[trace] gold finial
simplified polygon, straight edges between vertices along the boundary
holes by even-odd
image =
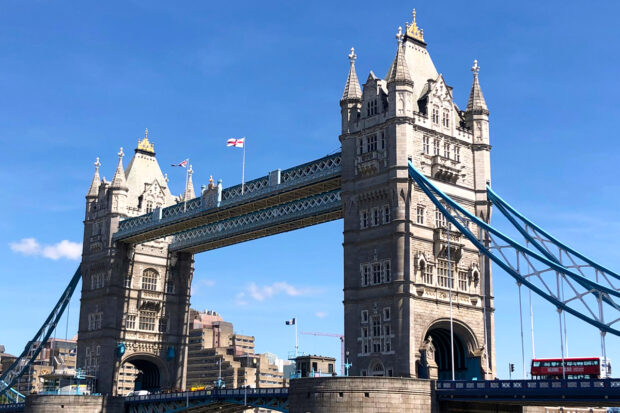
[[[144,137],[141,141],[139,138],[138,143],[137,150],[144,151],[142,152],[154,153],[154,144],[150,142],[149,143],[148,134],[148,128],[145,128],[145,132]]]
[[[214,188],[214,181],[212,175],[211,175],[209,179],[209,183],[208,188],[210,189]]]
[[[414,8],[412,12],[412,17],[413,21],[412,21],[411,25],[407,25],[407,29],[406,32],[407,36],[420,41],[424,41],[423,30],[418,27],[416,21],[416,11]]]

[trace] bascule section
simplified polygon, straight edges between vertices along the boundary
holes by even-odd
[[[82,268],[83,279],[78,344],[78,367],[97,378],[96,391],[103,394],[125,394],[132,390],[158,390],[164,388],[181,388],[184,384],[184,370],[187,345],[186,333],[190,288],[193,270],[193,255],[186,253],[174,253],[169,250],[171,239],[163,237],[143,243],[117,242],[112,238],[122,220],[150,213],[165,207],[184,203],[189,196],[193,197],[191,174],[184,194],[176,197],[171,194],[166,177],[162,173],[155,156],[154,145],[149,141],[147,133],[139,142],[126,169],[123,164],[124,152],[121,148],[115,173],[111,182],[99,176],[99,158],[95,164],[95,174],[86,198]]]
[[[351,49],[349,73],[340,103],[342,119],[342,200],[344,212],[344,292],[346,349],[350,355],[352,375],[433,378],[480,379],[491,377],[494,369],[493,312],[490,266],[487,259],[456,229],[409,178],[407,162],[411,161],[433,182],[474,214],[488,221],[491,207],[485,195],[485,186],[490,180],[488,110],[479,83],[477,62],[473,67],[474,79],[466,109],[462,111],[455,102],[452,89],[435,68],[428,51],[423,32],[417,25],[414,10],[412,23],[398,29],[395,56],[384,78],[378,78],[372,70],[361,88],[355,68],[356,52]],[[452,335],[456,344],[454,358],[450,344]]]

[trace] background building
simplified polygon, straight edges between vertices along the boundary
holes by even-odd
[[[278,359],[272,354],[255,354],[254,336],[235,334],[232,323],[226,322],[216,313],[212,311],[199,312],[192,309],[190,313],[189,350],[187,372],[187,387],[199,387],[212,388],[220,375],[226,388],[236,388],[247,386],[254,388],[275,387],[283,387],[286,382],[282,369],[278,367]]]

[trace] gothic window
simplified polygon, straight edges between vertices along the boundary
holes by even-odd
[[[438,260],[437,265],[438,263],[438,275],[437,280],[440,287],[453,289],[453,276],[454,262],[446,260]]]
[[[91,275],[91,289],[96,289],[104,287],[105,275],[104,273],[100,272],[96,272]]]
[[[426,265],[423,272],[423,281],[424,283],[429,285],[433,285],[433,266],[429,264],[426,264]]]
[[[93,312],[88,315],[88,330],[90,331],[97,330],[101,329],[102,321],[102,312]]]
[[[448,143],[444,143],[444,152],[443,156],[446,158],[450,158],[450,144]]]
[[[377,99],[375,99],[373,100],[368,102],[367,107],[367,115],[370,116],[377,114]]]
[[[423,150],[424,154],[429,154],[430,152],[430,139],[428,136],[424,136],[423,139]]]
[[[391,264],[390,260],[386,260],[382,262],[382,273],[383,277],[382,278],[382,282],[387,283],[391,282]]]
[[[439,109],[437,106],[433,106],[432,113],[432,122],[435,124],[439,124]]]
[[[132,277],[131,273],[129,273],[125,275],[124,284],[126,289],[127,288],[131,288],[132,284]]]
[[[421,225],[425,225],[424,224],[425,218],[424,220],[425,214],[425,207],[421,205],[418,205],[416,209],[416,223]]]
[[[438,139],[434,139],[433,144],[433,155],[439,155],[440,153],[440,140]]]
[[[172,280],[168,280],[166,284],[166,292],[172,294],[176,293],[175,292],[175,285],[173,281]]]
[[[368,311],[366,310],[362,310],[361,313],[361,317],[362,323],[367,323],[368,321]]]
[[[372,226],[376,226],[380,224],[380,209],[377,207],[373,208],[372,207],[371,213],[372,211]]]
[[[380,146],[383,151],[385,148],[385,135],[383,131],[381,131],[380,133],[379,131],[380,137],[380,142],[381,146]]]
[[[154,205],[152,200],[148,200],[146,203],[146,213],[149,213],[153,211],[153,205]]]
[[[157,271],[151,269],[147,269],[143,272],[142,279],[142,290],[157,291],[157,285],[158,275]]]
[[[390,209],[389,205],[384,205],[383,208],[383,222],[384,224],[388,224],[389,223],[391,219],[390,214]]]
[[[369,226],[369,222],[368,211],[366,210],[362,210],[360,213],[360,229],[365,229]]]
[[[374,263],[372,266],[372,283],[375,284],[380,284],[381,282],[381,264],[379,263]]]
[[[460,162],[460,147],[457,145],[455,145],[454,148],[454,155],[453,157],[455,161]]]
[[[391,314],[390,307],[387,307],[383,309],[383,315],[384,321],[389,321],[391,317]]]
[[[442,121],[443,126],[447,128],[450,124],[449,119],[449,112],[448,110],[444,110],[443,112]]]
[[[464,271],[459,271],[458,274],[458,284],[459,290],[463,291],[467,291],[468,282],[467,277],[467,273]]]
[[[447,225],[445,216],[443,214],[438,208],[435,212],[435,228],[446,228]]]
[[[163,317],[159,319],[159,332],[163,333],[167,332],[168,322],[167,318]]]
[[[377,150],[377,137],[376,135],[372,135],[368,137],[367,142],[366,152],[372,152]]]
[[[144,311],[140,313],[139,322],[139,330],[153,331],[155,330],[155,326],[156,314],[155,312],[148,311]]]
[[[128,329],[135,329],[136,325],[136,315],[130,314],[129,313],[126,317],[125,328]]]
[[[361,285],[364,286],[368,286],[370,283],[370,265],[368,264],[362,264],[361,267]]]
[[[380,337],[381,335],[381,325],[380,318],[377,316],[373,316],[372,320],[371,321],[371,332],[373,337]]]

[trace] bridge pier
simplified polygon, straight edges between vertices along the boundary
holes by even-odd
[[[56,413],[60,411],[64,413],[118,413],[124,411],[124,401],[122,397],[97,396],[58,395],[31,395],[26,398],[25,408],[24,412],[29,413]]]

